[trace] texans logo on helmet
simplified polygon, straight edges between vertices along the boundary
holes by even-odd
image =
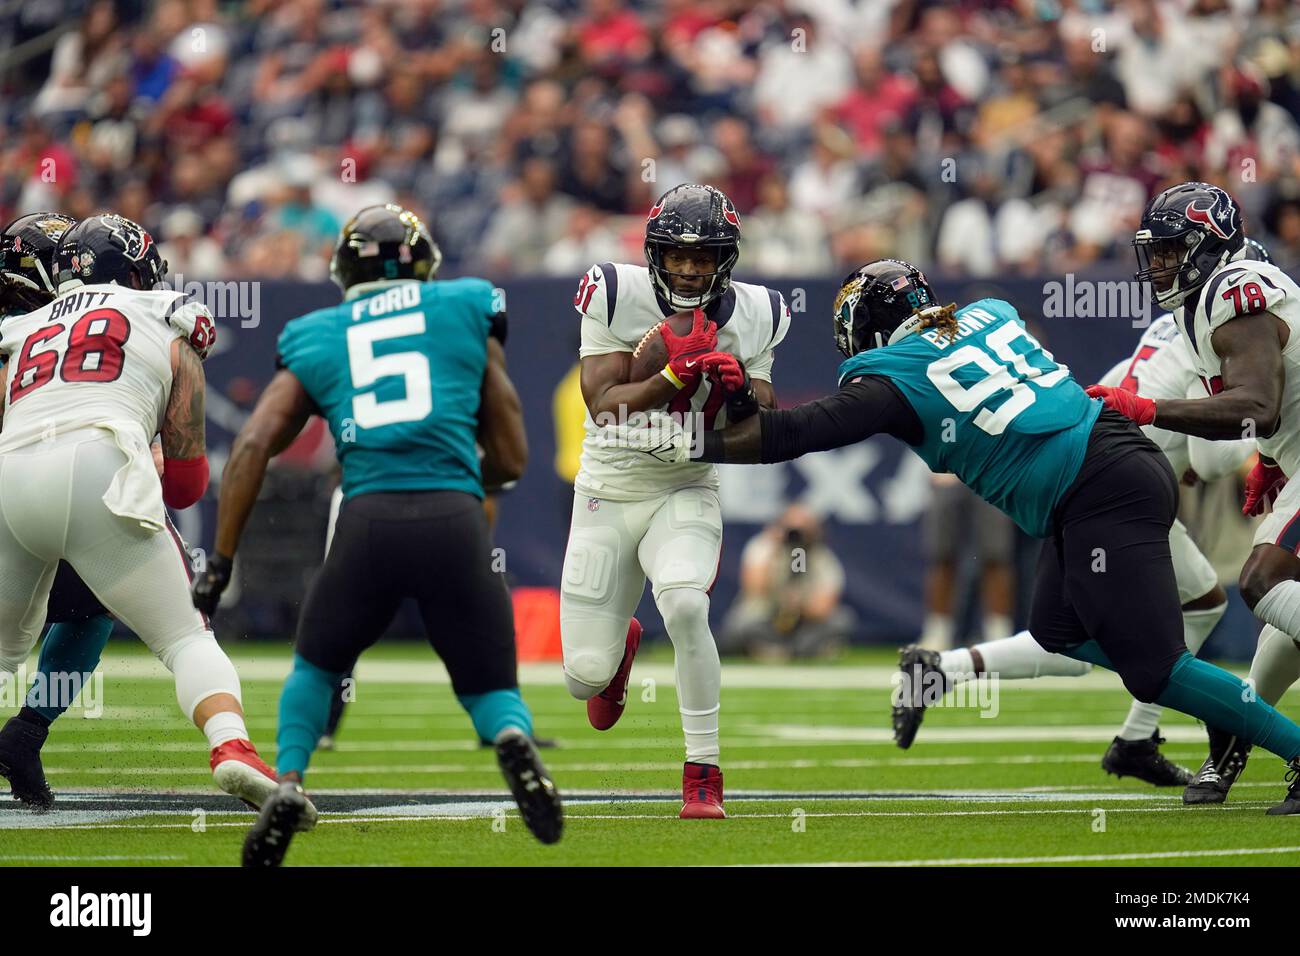
[[[1223,225],[1218,220],[1230,215],[1230,211],[1216,203],[1207,208],[1198,207],[1194,201],[1189,203],[1185,211],[1187,220],[1205,225],[1212,232],[1220,238],[1226,240],[1230,238],[1236,231],[1229,222],[1229,230],[1225,231]]]
[[[732,205],[728,202],[723,205],[723,213],[726,220],[738,228],[740,227],[740,222],[737,213]]]
[[[663,204],[661,202],[655,204],[650,210],[647,218],[647,222],[655,220],[660,214],[663,208]]]
[[[124,255],[133,261],[140,261],[152,243],[152,237],[148,232],[134,223],[119,216],[113,215],[105,215],[104,220],[111,233],[122,242]]]

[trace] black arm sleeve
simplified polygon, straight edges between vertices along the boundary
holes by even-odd
[[[508,331],[508,323],[505,311],[492,314],[489,318],[490,325],[489,332],[489,336],[497,339],[503,347],[506,343]]]
[[[912,445],[918,444],[924,439],[924,428],[914,410],[894,384],[885,377],[866,376],[847,384],[835,394],[785,410],[764,410],[760,412],[761,442],[761,463],[770,463],[790,460],[807,453],[847,446],[879,433],[888,434]]]

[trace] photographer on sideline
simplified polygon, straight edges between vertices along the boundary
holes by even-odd
[[[747,543],[741,557],[741,595],[729,611],[718,639],[719,652],[778,660],[832,656],[837,653],[850,634],[854,618],[852,610],[840,603],[844,582],[843,566],[822,540],[820,521],[805,506],[791,505],[783,515]]]

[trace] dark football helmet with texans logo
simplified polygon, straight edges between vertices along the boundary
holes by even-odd
[[[723,295],[730,286],[731,273],[739,257],[740,221],[733,202],[721,191],[709,185],[681,184],[663,194],[652,207],[647,220],[644,249],[653,286],[660,297],[676,309],[683,311],[705,307]],[[673,273],[665,267],[664,256],[667,250],[674,249],[711,249],[716,253],[713,271],[700,274]],[[695,284],[705,279],[698,291],[676,288],[673,282],[676,278],[678,286]]]
[[[1189,182],[1166,189],[1149,202],[1133,241],[1139,268],[1134,277],[1140,282],[1150,282],[1157,304],[1168,311],[1176,308],[1209,279],[1217,267],[1226,262],[1241,249],[1244,241],[1244,221],[1237,203],[1225,190],[1207,183]]]
[[[906,261],[894,259],[880,259],[862,266],[843,280],[833,306],[834,337],[838,349],[847,357],[888,344],[895,331],[913,318],[920,320],[919,312],[937,304],[932,288],[921,271]]]
[[[85,218],[66,232],[60,241],[55,256],[58,290],[62,291],[82,285],[108,284],[112,283],[139,290],[152,290],[164,280],[168,266],[161,257],[151,235],[137,223],[115,213]]]
[[[12,312],[27,312],[40,308],[52,299],[56,290],[55,252],[62,237],[77,222],[71,218],[51,211],[22,216],[10,223],[0,234],[0,315]]]

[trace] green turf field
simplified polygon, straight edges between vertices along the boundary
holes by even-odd
[[[656,647],[637,660],[628,711],[613,732],[597,733],[559,682],[558,665],[524,668],[524,692],[536,715],[538,734],[559,741],[544,757],[567,800],[567,831],[559,844],[545,848],[529,837],[506,794],[491,751],[478,748],[438,664],[418,645],[388,644],[363,657],[336,751],[317,754],[306,784],[322,811],[318,829],[295,840],[286,865],[989,864],[1294,865],[1300,862],[1300,818],[1263,815],[1284,793],[1282,761],[1258,750],[1224,808],[1183,808],[1179,792],[1105,776],[1097,765],[1129,702],[1112,674],[1000,684],[995,718],[982,718],[976,705],[931,710],[912,750],[901,752],[892,743],[887,719],[893,652],[860,652],[840,664],[797,667],[725,664],[722,721],[728,821],[678,821],[682,748],[668,649]],[[169,676],[153,658],[115,640],[103,664],[102,715],[92,720],[74,709],[54,726],[46,752],[46,768],[61,807],[41,816],[13,806],[0,807],[0,829],[22,830],[0,844],[0,864],[234,865],[252,815],[212,785],[202,736],[178,714]],[[254,742],[273,763],[276,701],[289,654],[283,646],[232,645]],[[1192,720],[1174,714],[1162,722],[1168,756],[1194,769],[1204,757],[1204,733]],[[1282,710],[1300,717],[1293,695]]]

